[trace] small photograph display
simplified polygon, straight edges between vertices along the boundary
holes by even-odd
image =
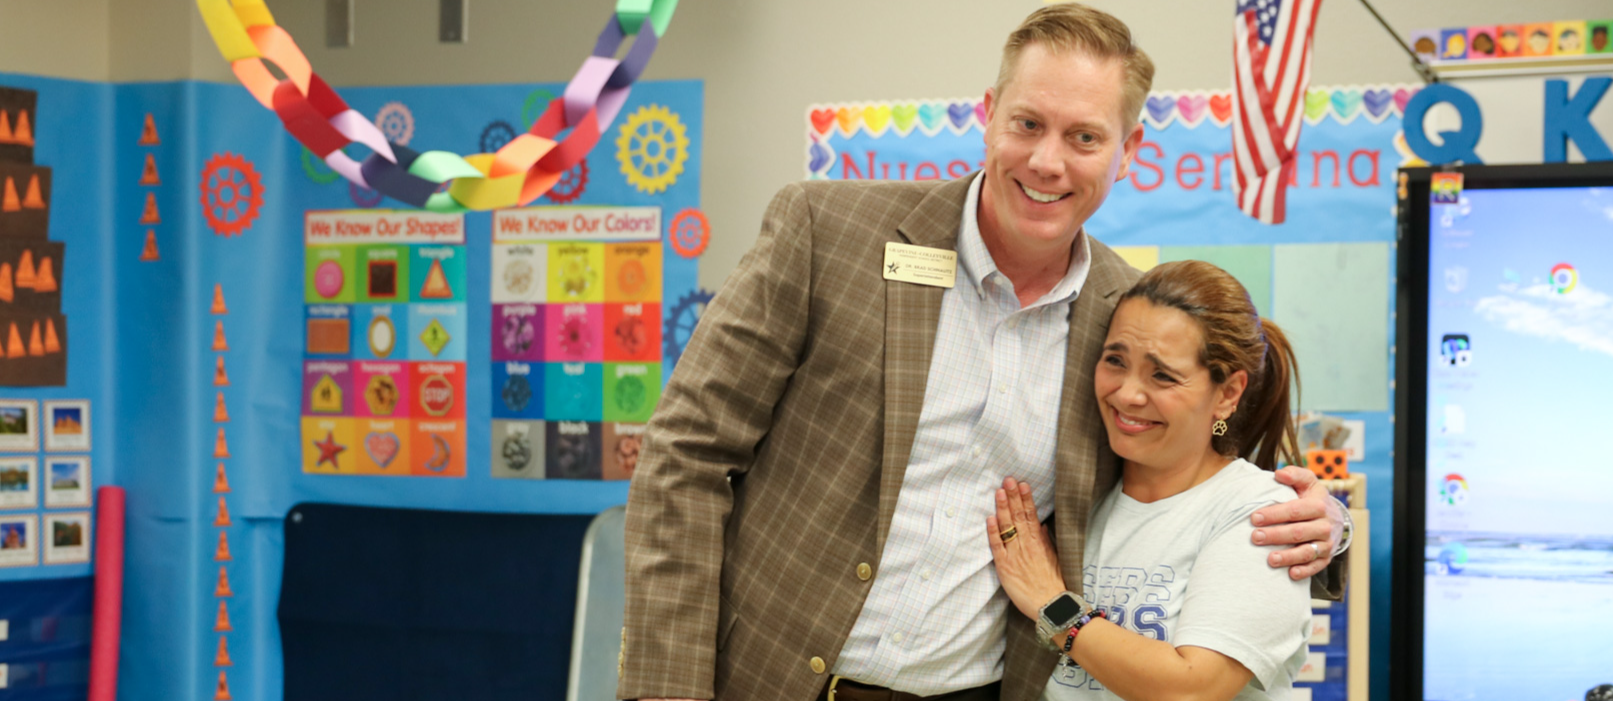
[[[0,452],[34,452],[38,450],[39,442],[39,428],[38,403],[32,400],[0,399]]]
[[[37,507],[37,460],[32,457],[14,457],[12,458],[0,458],[0,509],[30,509]]]
[[[91,523],[89,512],[69,512],[67,513],[48,513],[44,515],[44,523],[42,536],[44,565],[59,564],[88,563],[90,558]]]
[[[38,519],[33,514],[23,516],[0,516],[0,567],[22,567],[38,565]]]
[[[44,459],[45,468],[42,484],[45,508],[76,507],[87,507],[91,505],[91,491],[90,458],[86,456],[77,456],[67,457],[54,456]]]
[[[44,401],[43,408],[44,445],[46,451],[88,451],[91,446],[91,409],[89,400],[61,400],[59,401]]]

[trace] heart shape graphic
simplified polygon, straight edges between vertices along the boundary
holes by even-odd
[[[891,108],[891,116],[898,131],[904,134],[911,130],[918,115],[918,105],[910,103],[896,105]]]
[[[1231,116],[1233,106],[1232,99],[1230,94],[1218,94],[1213,96],[1209,100],[1209,105],[1211,113],[1215,120],[1222,124],[1227,123]]]
[[[842,132],[848,137],[854,135],[862,116],[862,107],[841,107],[836,112],[836,118]]]
[[[973,112],[977,122],[983,129],[987,123],[988,118],[984,102],[974,104]]]
[[[832,128],[836,119],[836,111],[833,109],[816,109],[810,111],[809,116],[812,127],[819,135],[827,135]]]
[[[1372,89],[1364,92],[1362,96],[1363,105],[1371,118],[1378,119],[1386,113],[1393,100],[1393,94],[1387,90]]]
[[[947,106],[947,110],[948,116],[954,128],[960,131],[968,127],[969,119],[973,112],[973,104],[964,102],[962,103],[953,103]]]
[[[1192,95],[1183,95],[1177,99],[1177,110],[1181,118],[1190,126],[1196,126],[1202,118],[1208,105],[1208,99],[1199,93]]]
[[[1307,92],[1305,98],[1305,113],[1307,118],[1313,121],[1319,119],[1326,114],[1330,98],[1328,91],[1320,89],[1312,89]]]
[[[1397,111],[1403,114],[1407,103],[1416,93],[1417,89],[1397,88],[1393,94],[1393,100],[1396,107]]]
[[[938,103],[924,103],[918,107],[918,118],[925,130],[932,131],[939,128],[946,117],[946,109],[944,104]]]
[[[1362,106],[1362,93],[1357,90],[1335,90],[1331,96],[1331,103],[1336,116],[1342,121],[1347,122],[1355,116]]]
[[[866,108],[863,112],[863,121],[871,135],[880,135],[889,124],[891,117],[891,107],[885,103],[875,106]]]
[[[1166,96],[1156,96],[1147,98],[1146,105],[1146,110],[1148,114],[1156,124],[1163,125],[1172,115],[1176,107],[1176,100]]]
[[[391,432],[380,433],[376,432],[367,433],[364,443],[366,452],[372,461],[382,469],[386,469],[396,457],[400,447],[400,441],[397,435]]]

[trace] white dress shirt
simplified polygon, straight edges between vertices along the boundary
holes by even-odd
[[[1090,274],[1090,244],[1082,233],[1065,277],[1041,299],[1022,309],[1011,282],[996,267],[976,223],[983,173],[969,187],[957,244],[962,273],[944,298],[916,436],[877,573],[861,613],[833,668],[835,675],[926,696],[981,686],[1001,679],[1009,601],[1000,588],[986,537],[986,518],[994,512],[994,491],[1008,475],[1030,483],[1043,520],[1052,510],[1057,415],[1063,388],[1070,308]]]

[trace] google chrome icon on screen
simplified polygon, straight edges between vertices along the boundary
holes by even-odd
[[[1558,294],[1566,294],[1570,292],[1577,286],[1578,278],[1577,270],[1571,265],[1565,262],[1555,265],[1551,270],[1551,285]]]

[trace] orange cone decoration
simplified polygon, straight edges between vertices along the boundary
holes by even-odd
[[[160,259],[155,232],[152,230],[148,230],[144,247],[140,256],[139,260],[144,261],[156,261]]]
[[[40,188],[39,179],[37,175],[31,175],[22,204],[23,208],[28,209],[45,209],[46,205],[43,199]]]
[[[27,111],[19,112],[13,136],[13,142],[21,145],[30,146],[34,146],[34,140]]]
[[[39,322],[37,320],[33,322],[31,329],[28,346],[28,354],[32,356],[39,357],[45,356],[45,351],[40,330]]]
[[[218,392],[216,396],[214,420],[217,423],[225,423],[229,422],[229,417],[223,392]]]
[[[214,632],[229,632],[234,629],[231,625],[226,602],[219,600],[218,612],[215,621]]]
[[[153,186],[162,184],[161,183],[153,153],[147,153],[144,168],[139,183],[141,185],[149,185]]]
[[[223,356],[218,356],[216,365],[215,376],[213,384],[216,386],[229,386],[229,381],[227,375]]]
[[[227,667],[234,666],[229,655],[226,636],[220,636],[217,651],[214,662],[216,667]]]
[[[229,493],[231,490],[227,478],[223,463],[218,463],[215,478],[215,483],[213,489],[214,493]]]
[[[62,350],[53,319],[47,317],[46,322],[44,342],[44,350],[47,355],[59,352]]]
[[[234,594],[229,583],[227,571],[226,567],[220,566],[217,583],[215,589],[215,597],[222,598],[232,597]]]
[[[148,192],[144,209],[140,222],[142,224],[157,224],[161,223],[160,216],[158,209],[155,192]]]
[[[228,562],[233,560],[231,555],[227,538],[227,531],[220,530],[219,535],[219,539],[217,548],[215,554],[215,561],[224,562]],[[221,603],[221,611],[222,609],[222,601]],[[227,620],[227,616],[224,620]]]
[[[5,180],[3,199],[0,199],[0,211],[7,212],[19,212],[22,210],[20,199],[17,192],[14,179],[8,176]]]
[[[23,343],[21,335],[15,322],[9,325],[9,331],[6,349],[6,357],[12,359],[26,357],[27,353],[26,347]]]
[[[11,143],[14,139],[9,116],[4,110],[0,110],[0,143]]]
[[[217,432],[215,444],[215,451],[213,457],[222,459],[231,457],[228,449],[225,431],[224,427],[220,427]]]
[[[54,276],[53,259],[46,255],[41,261],[34,279],[33,289],[38,293],[55,292],[59,288]]]
[[[15,283],[17,287],[25,289],[33,289],[35,284],[36,272],[32,252],[33,251],[25,249],[21,254],[16,276]]]
[[[215,322],[215,331],[212,346],[212,351],[225,351],[229,350],[228,344],[225,336],[223,324],[221,320]]]
[[[144,123],[141,135],[138,145],[160,145],[160,139],[151,113],[147,113],[144,119]]]
[[[228,313],[221,284],[215,282],[215,287],[213,295],[213,299],[210,313],[216,315],[223,315]]]
[[[225,498],[220,496],[218,502],[217,516],[212,524],[217,527],[228,527],[232,524]]]
[[[15,289],[13,285],[12,270],[10,263],[0,263],[0,300],[8,303],[14,301],[15,293]]]
[[[222,670],[219,673],[219,678],[213,701],[232,701],[228,685],[226,673]]]

